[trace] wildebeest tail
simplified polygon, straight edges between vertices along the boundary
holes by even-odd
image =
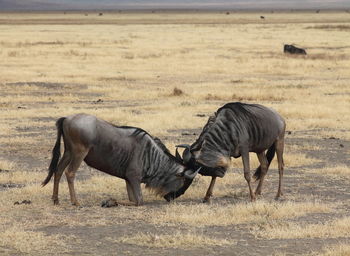
[[[266,155],[268,162],[268,166],[269,166],[271,162],[274,157],[276,149],[275,146],[275,142],[268,150],[266,154]],[[259,180],[261,177],[261,166],[259,166],[256,170],[254,174],[254,178],[257,180]]]
[[[61,137],[63,133],[63,122],[65,119],[65,117],[61,117],[63,118],[59,118],[56,123],[57,131],[57,137],[56,142],[52,151],[52,157],[51,162],[49,168],[48,176],[46,178],[42,183],[42,186],[45,186],[50,180],[52,176],[57,170],[58,162],[60,158],[61,153],[60,152]]]

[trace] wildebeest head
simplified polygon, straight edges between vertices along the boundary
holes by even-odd
[[[212,168],[212,167],[205,166],[197,162],[194,155],[191,151],[191,146],[187,144],[176,145],[176,158],[180,161],[186,166],[186,170],[181,174],[179,175],[184,177],[184,182],[183,186],[176,191],[167,194],[163,197],[168,201],[170,201],[180,196],[185,193],[185,192],[192,183],[195,176],[198,173],[204,176],[208,176],[223,177],[226,171],[225,168],[221,167]],[[179,154],[178,149],[179,147],[184,149],[182,156]],[[193,173],[192,169],[197,171]]]
[[[226,170],[222,167],[217,167],[213,168],[213,167],[206,166],[197,161],[195,155],[201,150],[194,150],[190,145],[186,144],[181,144],[176,146],[177,147],[176,152],[176,158],[182,161],[184,165],[188,168],[196,170],[200,167],[200,169],[199,173],[204,176],[212,176],[223,177]],[[182,156],[182,158],[178,152],[178,148],[184,148],[184,150]]]

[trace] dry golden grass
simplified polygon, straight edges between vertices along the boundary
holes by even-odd
[[[258,223],[258,224],[280,219],[288,219],[293,218],[311,213],[320,212],[329,212],[333,209],[328,205],[317,202],[311,202],[299,203],[295,202],[277,203],[273,203],[260,200],[254,203],[239,203],[232,205],[227,205],[223,206],[218,204],[210,205],[199,204],[191,205],[174,204],[164,207],[164,211],[162,215],[157,214],[151,219],[155,223],[184,224],[192,226],[223,226],[240,224],[245,223]]]
[[[320,252],[310,254],[313,256],[315,255],[322,256],[346,256],[350,255],[350,244],[337,244],[339,245],[329,246],[325,249],[324,248],[324,252],[320,253]]]
[[[109,13],[102,16],[92,15],[85,16],[81,13],[23,14],[1,14],[0,47],[0,143],[3,150],[0,154],[0,168],[11,172],[0,172],[0,184],[15,183],[26,187],[0,190],[0,230],[5,230],[0,236],[0,247],[32,255],[62,248],[67,254],[77,252],[72,249],[77,238],[62,240],[61,236],[47,235],[40,230],[52,227],[67,226],[71,228],[91,227],[95,228],[138,223],[175,229],[189,224],[194,232],[175,232],[171,235],[152,233],[142,230],[135,236],[125,236],[120,240],[112,236],[108,238],[115,242],[155,248],[197,248],[200,244],[230,246],[237,242],[204,235],[194,227],[204,228],[254,224],[263,230],[254,230],[255,234],[267,239],[277,236],[283,239],[313,237],[324,239],[346,235],[349,220],[345,218],[321,224],[300,225],[298,217],[312,218],[313,214],[330,214],[342,212],[337,203],[314,201],[313,195],[297,195],[292,188],[286,202],[272,202],[259,199],[254,203],[248,203],[248,190],[243,174],[241,159],[232,160],[232,168],[223,179],[218,179],[213,193],[220,203],[209,205],[199,204],[211,179],[207,177],[198,177],[186,193],[176,203],[165,205],[162,199],[143,189],[146,205],[137,208],[121,207],[114,209],[100,209],[100,202],[110,196],[120,200],[128,200],[124,180],[103,175],[95,171],[76,182],[77,197],[83,208],[75,208],[70,205],[67,183],[64,176],[60,186],[60,206],[54,208],[51,201],[52,183],[41,189],[40,184],[45,176],[56,134],[54,121],[59,117],[82,112],[92,114],[115,124],[142,127],[153,135],[163,137],[170,151],[175,153],[175,144],[192,142],[192,137],[181,136],[182,129],[199,129],[206,123],[207,117],[228,101],[240,101],[263,104],[278,110],[287,121],[287,131],[292,131],[291,136],[319,139],[333,137],[350,140],[350,89],[349,84],[350,54],[348,26],[350,17],[347,13],[285,13],[263,14],[268,18],[262,21],[256,13],[237,13],[228,16],[221,13],[156,14],[130,13]],[[316,145],[293,146],[288,144],[287,136],[285,159],[287,180],[296,176],[287,169],[296,167],[303,171],[331,175],[340,179],[348,179],[348,167],[340,164],[333,167],[328,163],[319,171],[308,167],[324,162],[307,156],[305,151],[325,150]],[[306,48],[308,55],[304,57],[284,55],[282,49],[284,43],[292,43]],[[255,155],[251,153],[251,170],[255,169],[259,164]],[[348,247],[332,248],[335,254],[348,253]],[[267,177],[271,180],[271,172],[278,168],[274,158]],[[14,205],[14,202],[30,199],[31,205]],[[33,158],[42,166],[31,169]],[[83,164],[76,176],[83,176],[81,170],[88,169]],[[26,220],[25,229],[19,220]]]
[[[310,172],[316,173],[322,175],[327,175],[337,179],[349,180],[350,178],[350,167],[346,165],[337,165],[333,166],[328,166],[323,168],[317,169],[307,170]]]
[[[13,226],[15,227],[10,227],[0,233],[0,246],[10,248],[17,251],[17,252],[24,253],[31,255],[44,254],[50,253],[56,248],[60,248],[60,252],[64,253],[69,251],[66,245],[67,245],[66,241],[71,239],[78,243],[79,240],[72,236],[54,235],[48,235],[43,232],[37,232],[25,230],[23,227]]]
[[[202,245],[211,246],[221,246],[234,245],[236,242],[225,239],[216,239],[210,238],[204,235],[199,233],[189,232],[176,232],[175,234],[167,235],[147,233],[139,233],[135,235],[131,236],[123,237],[114,241],[132,245],[136,245],[148,247],[163,248],[199,248],[204,246]]]
[[[41,172],[35,172],[26,170],[23,170],[19,171],[13,171],[2,173],[0,177],[0,183],[13,183],[30,184],[39,180],[42,179],[43,175],[43,173]],[[4,168],[5,170],[7,169],[5,168]]]
[[[343,218],[337,219],[323,223],[315,224],[309,224],[289,223],[283,222],[285,223],[269,223],[253,233],[257,236],[272,239],[285,239],[308,238],[329,238],[348,237],[350,233],[350,217],[345,217]]]
[[[13,170],[15,166],[15,163],[11,161],[5,160],[0,159],[0,170],[5,171]]]

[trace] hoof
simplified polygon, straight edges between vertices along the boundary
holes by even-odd
[[[118,206],[118,202],[114,199],[111,198],[103,201],[102,200],[101,207],[106,208],[114,207]]]
[[[261,195],[261,191],[255,191],[254,195],[255,193],[255,196],[260,196]]]
[[[202,202],[203,203],[210,204],[211,203],[211,199],[209,198],[204,198]]]
[[[275,198],[276,202],[278,200],[281,200],[281,198],[283,195],[283,194],[281,191],[279,194],[278,192]]]
[[[286,199],[284,199],[280,196],[276,196],[275,199],[275,201],[283,201]]]

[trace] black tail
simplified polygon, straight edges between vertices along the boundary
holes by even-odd
[[[50,180],[52,176],[57,170],[58,162],[60,158],[60,147],[61,137],[63,133],[63,122],[65,119],[65,117],[61,117],[63,118],[59,118],[56,123],[57,131],[57,137],[55,145],[52,151],[52,159],[49,168],[48,176],[46,178],[42,183],[42,186],[45,186]]]
[[[268,162],[268,166],[269,166],[271,162],[274,157],[276,149],[275,146],[275,142],[268,150],[266,155]],[[256,170],[254,174],[254,178],[257,180],[259,180],[261,177],[261,166],[259,166]]]

